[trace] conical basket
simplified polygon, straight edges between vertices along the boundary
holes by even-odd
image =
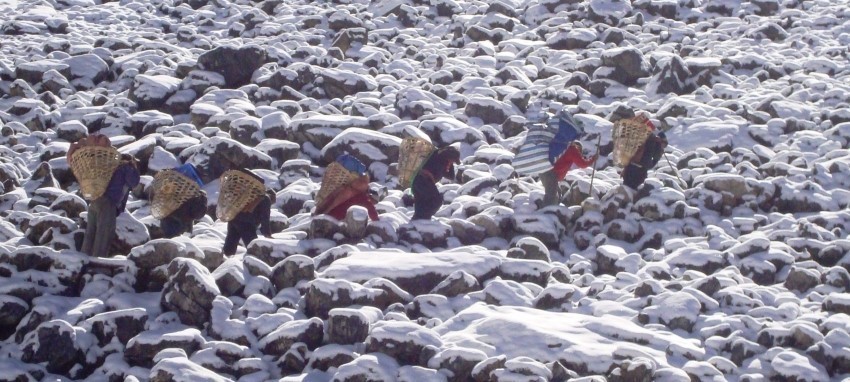
[[[346,185],[357,179],[360,175],[347,169],[341,164],[338,162],[332,162],[327,168],[323,176],[321,187],[315,198],[315,205],[321,207],[326,198],[341,187]]]
[[[227,170],[221,177],[221,182],[216,211],[217,218],[225,222],[231,221],[247,206],[265,195],[265,186],[263,182],[246,173],[236,170]]]
[[[401,189],[405,189],[411,186],[412,181],[416,174],[435,148],[430,142],[420,138],[409,137],[402,140],[399,152],[398,170],[399,178],[398,184]]]
[[[627,166],[636,152],[652,132],[645,122],[645,118],[639,117],[619,120],[615,123],[612,132],[612,137],[614,144],[613,155],[613,159],[616,166],[623,167]]]
[[[120,165],[120,154],[114,147],[108,146],[84,146],[73,153],[70,159],[69,165],[73,173],[80,185],[80,190],[83,197],[87,200],[95,200],[103,195],[110,181],[115,170]]]
[[[195,181],[173,169],[166,169],[156,174],[151,186],[154,197],[151,203],[151,215],[157,219],[163,219],[179,208],[185,202],[201,194],[200,187]]]

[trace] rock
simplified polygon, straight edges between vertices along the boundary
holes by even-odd
[[[826,297],[823,302],[823,310],[830,312],[839,313],[850,314],[850,294],[846,293],[833,293]]]
[[[376,80],[370,76],[356,73],[349,71],[344,71],[337,69],[323,68],[319,74],[323,81],[323,88],[326,95],[330,98],[343,98],[347,96],[352,96],[358,93],[373,91],[378,88],[378,84]]]
[[[462,270],[458,270],[450,274],[433,289],[431,293],[442,295],[448,297],[453,297],[465,295],[469,293],[481,290],[481,286],[478,280],[472,275]]]
[[[200,70],[204,70],[217,73],[224,77],[225,81],[225,86],[229,88],[237,88],[249,83],[254,72],[269,60],[266,50],[256,45],[247,45],[238,48],[230,46],[221,46],[202,54],[198,57],[197,66]]]
[[[64,140],[70,143],[76,142],[88,135],[88,128],[79,121],[67,121],[57,125],[55,129],[57,138]]]
[[[454,219],[448,221],[454,236],[460,240],[462,244],[467,245],[480,244],[487,236],[486,229],[480,226],[466,220]]]
[[[210,321],[210,311],[213,301],[220,291],[209,271],[196,260],[183,258],[176,258],[169,264],[167,272],[169,281],[165,284],[161,297],[160,303],[165,310],[176,312],[181,321],[187,325],[202,327]]]
[[[48,59],[44,60],[41,60],[22,62],[15,67],[15,78],[22,80],[29,84],[37,84],[43,80],[43,76],[47,71],[54,70],[66,77],[68,77],[70,73],[70,69],[69,65],[58,60]]]
[[[653,380],[653,375],[655,368],[655,363],[649,359],[641,357],[636,357],[638,358],[624,360],[619,366],[610,372],[608,374],[607,378],[609,382],[649,382]]]
[[[383,316],[379,310],[371,307],[364,307],[359,309],[345,308],[337,308],[330,310],[328,314],[327,326],[328,341],[335,344],[346,345],[361,343],[365,341],[369,333],[370,325],[380,320]]]
[[[508,104],[491,99],[478,96],[473,96],[467,103],[464,109],[464,113],[471,118],[479,118],[483,123],[501,125],[507,120],[509,116],[513,115],[517,112]]]
[[[333,47],[338,47],[344,54],[353,46],[366,46],[368,42],[368,34],[366,28],[348,28],[350,29],[345,29],[339,32],[332,44]]]
[[[447,244],[447,240],[452,234],[451,226],[436,220],[427,221],[421,220],[416,220],[409,224],[400,226],[397,230],[399,240],[412,244],[420,244],[430,248],[445,248]]]
[[[604,245],[597,248],[596,255],[596,259],[597,273],[613,275],[626,270],[624,268],[617,266],[617,262],[629,255],[623,249],[612,245]]]
[[[220,375],[211,370],[191,361],[183,354],[179,356],[168,356],[158,360],[150,371],[149,378],[149,382],[199,381],[201,380],[211,382],[227,382],[233,380]],[[199,0],[190,0],[191,3]]]
[[[780,7],[780,2],[777,0],[751,0],[751,4],[757,7],[756,14],[760,16],[770,16],[774,15],[779,11]]]
[[[504,368],[507,360],[506,355],[500,355],[488,358],[478,363],[473,369],[470,375],[475,382],[487,382],[493,380],[493,371]]]
[[[139,111],[157,109],[159,109],[165,104],[166,100],[178,91],[181,80],[177,78],[164,75],[155,75],[151,76],[142,74],[135,76],[131,87],[128,94],[128,98],[137,104]]]
[[[688,94],[694,91],[696,87],[696,83],[691,79],[692,75],[686,64],[682,58],[678,56],[670,56],[669,60],[659,63],[656,67],[656,74],[651,78],[647,88],[652,94],[665,95],[669,93],[674,93],[678,95]]]
[[[22,351],[21,360],[30,363],[38,363],[45,362],[47,371],[51,373],[62,374],[67,374],[72,367],[83,360],[80,350],[75,343],[76,333],[73,327],[64,320],[53,320],[40,325],[35,331],[28,333],[22,345]]]
[[[321,152],[322,160],[326,163],[331,163],[338,157],[343,154],[349,154],[364,160],[368,159],[368,163],[377,162],[383,163],[388,166],[392,163],[398,160],[398,154],[402,139],[383,133],[360,128],[352,127],[345,130],[338,134],[323,147]]]
[[[375,288],[367,288],[345,280],[325,279],[320,278],[311,282],[308,290],[304,297],[305,299],[305,312],[310,316],[316,316],[322,318],[327,318],[330,310],[334,308],[343,308],[353,305],[372,306],[380,308],[385,308],[388,304],[388,299],[387,292],[381,289]]]
[[[701,311],[701,303],[694,297],[690,294],[685,292],[675,292],[663,300],[659,306],[661,323],[668,326],[671,330],[680,329],[690,332],[692,331]]]
[[[632,86],[636,84],[639,79],[650,76],[649,66],[644,59],[642,53],[639,49],[632,47],[626,48],[615,48],[607,50],[602,54],[602,66],[615,68],[608,78],[612,79],[626,86]]]
[[[440,336],[435,332],[411,322],[387,321],[382,321],[373,325],[368,338],[366,340],[366,352],[379,352],[391,356],[401,364],[427,366],[426,348],[431,347],[439,348],[442,344]]]
[[[246,285],[246,279],[244,259],[233,256],[228,259],[211,273],[211,275],[220,291],[223,296],[230,296],[241,295],[245,289]]]
[[[551,284],[538,294],[535,300],[535,308],[543,310],[560,311],[565,311],[572,307],[572,302],[574,295],[582,293],[577,288],[570,284]]]
[[[134,337],[145,330],[146,323],[148,319],[147,311],[143,308],[131,308],[102,313],[96,315],[86,320],[87,324],[91,325],[91,332],[98,340],[98,345],[102,347],[110,343],[113,338],[117,338],[119,343],[126,344]]]
[[[193,146],[185,151],[194,150],[194,154],[188,161],[200,169],[207,169],[199,174],[204,183],[208,183],[219,178],[227,170],[240,168],[255,169],[271,169],[272,161],[269,156],[254,148],[243,145],[233,140],[220,137],[212,137],[199,146]]]
[[[131,365],[150,368],[158,361],[157,358],[163,350],[170,349],[169,351],[176,351],[185,354],[191,354],[201,348],[206,343],[199,330],[192,328],[184,328],[182,329],[162,329],[145,331],[130,339],[126,346],[124,353],[125,360]]]
[[[167,280],[164,268],[177,258],[189,258],[199,261],[209,270],[214,270],[223,262],[223,258],[219,256],[213,256],[201,250],[189,241],[182,242],[169,239],[155,239],[132,249],[128,257],[139,269],[136,279],[136,287],[143,290],[154,291],[160,291]]]
[[[315,349],[321,344],[324,333],[324,324],[322,320],[316,317],[305,320],[298,320],[290,321],[282,325],[276,330],[268,334],[259,341],[258,345],[264,354],[278,355],[282,355],[286,353],[294,343],[303,343],[310,349]]]
[[[519,282],[528,282],[543,286],[547,285],[552,267],[548,262],[537,260],[531,260],[509,259],[502,263],[499,270],[499,276],[507,280],[513,280]]]
[[[15,329],[27,314],[30,308],[29,304],[19,298],[8,295],[0,295],[0,340],[4,340],[11,336],[15,331]]]
[[[483,351],[476,349],[460,347],[453,347],[448,349],[443,349],[428,361],[429,366],[437,369],[450,371],[453,377],[449,378],[449,381],[467,381],[476,367],[479,363],[485,361],[488,357]]]
[[[784,284],[786,288],[803,293],[804,293],[813,288],[821,283],[821,278],[819,273],[817,270],[800,268],[792,266]]]
[[[539,239],[532,237],[523,237],[515,243],[515,247],[521,249],[523,254],[519,258],[529,260],[539,260],[547,262],[551,262],[549,250]]]
[[[106,79],[110,72],[109,65],[99,56],[95,54],[90,53],[73,56],[61,61],[68,66],[68,71],[70,75],[67,78],[75,84],[77,88],[86,89],[92,89],[102,81]]]
[[[314,280],[316,275],[315,266],[312,259],[306,256],[300,255],[294,255],[286,258],[277,264],[272,269],[272,273],[270,278],[277,291],[287,288],[295,287],[301,281],[310,281]]]

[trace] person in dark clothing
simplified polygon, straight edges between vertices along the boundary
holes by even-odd
[[[648,170],[654,167],[660,159],[664,152],[664,150],[668,144],[665,134],[662,132],[657,135],[651,133],[646,141],[636,152],[629,163],[622,172],[623,184],[635,190],[646,180],[648,174]]]
[[[429,157],[423,165],[414,179],[412,185],[412,191],[414,198],[414,211],[413,220],[430,220],[437,211],[444,201],[435,184],[445,177],[450,179],[455,177],[455,173],[454,164],[460,164],[460,153],[453,147],[449,146],[437,150]]]
[[[267,237],[271,236],[270,218],[271,206],[275,200],[275,195],[273,191],[267,189],[266,194],[256,199],[250,203],[227,224],[227,233],[222,251],[224,255],[230,256],[235,254],[238,244],[241,238],[243,245],[247,247],[249,243],[258,237],[257,232],[258,226],[262,235]],[[262,181],[260,177],[247,170],[242,171]]]
[[[187,232],[191,232],[195,221],[202,218],[207,211],[207,194],[202,190],[200,194],[184,202],[173,212],[161,220],[160,226],[165,238],[172,238]],[[203,186],[203,182],[200,179],[195,168],[192,164],[185,164],[174,169],[199,184],[199,186]],[[149,198],[151,201],[155,198],[152,190]]]
[[[191,232],[194,222],[202,218],[205,214],[207,210],[207,197],[205,192],[201,190],[201,194],[182,203],[179,208],[166,217],[161,220],[160,226],[163,232],[163,237],[170,238],[180,235],[186,232]]]
[[[100,257],[107,257],[110,245],[115,236],[117,216],[125,210],[130,190],[139,184],[140,177],[135,158],[127,154],[122,154],[121,163],[114,172],[103,195],[93,201],[88,207],[87,226],[81,251],[91,256]]]

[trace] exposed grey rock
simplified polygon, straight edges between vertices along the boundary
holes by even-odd
[[[250,82],[252,76],[255,71],[268,61],[268,56],[266,50],[256,45],[247,45],[239,48],[228,46],[221,46],[201,54],[198,58],[197,65],[199,69],[218,73],[224,77],[225,81],[225,86],[229,88],[237,88]]]
[[[278,291],[296,286],[301,281],[311,281],[316,277],[315,266],[312,259],[306,256],[300,255],[294,255],[288,257],[274,266],[272,269],[271,280],[275,287]]]
[[[63,320],[53,320],[41,325],[34,331],[29,333],[23,343],[21,361],[32,363],[46,362],[46,367],[48,372],[59,374],[67,374],[75,364],[80,363],[83,359],[82,355],[75,342],[75,332],[72,326]]]
[[[210,311],[213,301],[221,292],[207,269],[196,260],[183,258],[176,258],[169,264],[167,272],[169,281],[165,284],[161,297],[160,303],[165,310],[175,311],[183,324],[202,327],[210,321]]]
[[[324,324],[322,320],[316,317],[305,320],[297,320],[288,322],[284,324],[279,328],[260,339],[258,345],[265,354],[278,355],[284,355],[294,343],[304,343],[310,349],[314,349],[320,345],[324,334]]]

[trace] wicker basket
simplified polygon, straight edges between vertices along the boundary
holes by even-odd
[[[332,162],[327,168],[323,176],[321,187],[315,198],[315,205],[321,207],[326,198],[341,187],[346,185],[357,179],[360,175],[347,169],[341,164],[338,162]]]
[[[151,203],[151,215],[157,219],[163,219],[179,208],[184,203],[202,193],[199,186],[195,181],[173,169],[169,169],[158,172],[155,176],[151,186],[154,197]]]
[[[612,132],[612,138],[614,143],[613,156],[615,165],[622,167],[627,166],[636,152],[645,142],[647,138],[651,133],[650,129],[646,124],[646,118],[639,116],[634,118],[620,120],[615,123]]]
[[[120,154],[114,147],[108,146],[84,146],[74,152],[69,163],[72,172],[80,184],[80,189],[83,197],[87,200],[94,200],[103,195],[110,181],[115,170],[120,165]]]
[[[403,139],[400,147],[398,167],[399,181],[398,185],[402,190],[410,187],[415,175],[430,155],[436,149],[431,143],[423,139],[411,137]]]
[[[265,195],[265,186],[263,182],[246,173],[236,170],[227,170],[221,177],[221,182],[216,211],[217,218],[225,222],[231,221],[247,206],[258,200]]]

